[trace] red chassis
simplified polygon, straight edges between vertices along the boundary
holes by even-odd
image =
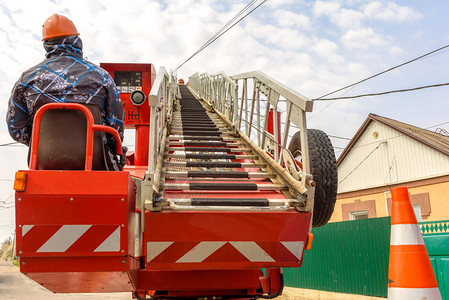
[[[30,171],[23,171],[27,174],[25,192],[16,192],[17,222],[17,252],[20,258],[22,272],[53,292],[115,292],[136,290],[142,292],[159,291],[154,295],[169,296],[244,295],[248,296],[277,291],[268,278],[260,273],[259,268],[296,267],[300,266],[307,236],[310,214],[293,211],[279,212],[179,212],[175,211],[147,212],[142,257],[135,257],[135,202],[134,182],[128,172],[78,171]]]
[[[114,292],[137,291],[136,297],[150,296],[162,298],[223,296],[230,298],[252,298],[266,294],[275,296],[282,287],[281,267],[301,267],[304,250],[307,246],[311,214],[298,212],[294,209],[278,212],[253,212],[221,211],[211,212],[164,210],[157,212],[145,211],[145,227],[139,228],[141,211],[136,210],[136,184],[147,168],[136,163],[125,167],[121,172],[91,171],[92,142],[87,141],[86,158],[86,171],[25,170],[17,172],[16,181],[22,182],[22,189],[16,189],[16,210],[17,254],[20,258],[20,271],[51,291],[59,293]],[[132,162],[145,161],[148,149],[137,149]],[[33,149],[31,165],[35,166],[34,161],[39,154]],[[100,130],[105,128],[91,124],[90,130]],[[266,268],[265,275],[259,268]],[[229,197],[239,197],[236,193]],[[33,137],[34,142],[39,136]]]

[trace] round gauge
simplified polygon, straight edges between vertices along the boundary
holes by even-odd
[[[139,105],[143,104],[146,99],[145,94],[141,91],[135,90],[137,91],[132,92],[131,97],[130,95],[131,101],[134,105]]]

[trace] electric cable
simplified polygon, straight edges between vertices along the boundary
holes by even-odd
[[[380,142],[378,146],[371,151],[359,164],[344,177],[338,184],[339,185],[345,180],[359,167],[375,152],[384,142]]]
[[[412,91],[430,88],[445,86],[449,86],[449,83],[439,83],[441,84],[436,84],[405,89],[395,90],[383,92],[375,93],[371,93],[352,96],[348,96],[331,98],[325,98],[315,99],[312,101],[326,101],[343,100],[352,99],[371,96],[376,96],[390,94],[395,93],[399,93]]]
[[[185,64],[195,56],[197,55],[215,41],[239,23],[268,0],[264,0],[258,5],[246,14],[231,25],[225,30],[223,28],[218,31],[222,33],[216,34],[214,35],[215,37],[211,39],[207,42],[188,58],[176,68],[172,71],[172,75],[174,73]],[[252,1],[251,1],[248,8],[254,4],[256,2]],[[245,7],[242,11],[244,11],[243,12],[247,10]],[[232,19],[228,24],[232,23]],[[241,13],[237,14],[241,16]],[[237,17],[232,18],[235,20],[236,18]]]
[[[8,142],[10,143],[0,144],[0,147],[5,146],[7,146],[15,144],[19,144],[19,142]]]
[[[429,52],[425,54],[410,60],[403,63],[390,68],[381,72],[375,74],[357,82],[346,86],[324,95],[315,99],[312,99],[312,101],[316,101],[333,94],[343,90],[349,88],[376,77],[403,66],[421,59],[427,56],[429,56],[444,49],[449,48],[449,44]]]

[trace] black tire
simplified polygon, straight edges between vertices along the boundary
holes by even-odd
[[[312,227],[319,227],[327,224],[334,210],[337,193],[338,180],[337,165],[334,151],[330,140],[325,132],[315,129],[307,129],[311,172],[313,176],[313,180],[316,182],[314,202],[313,218]],[[292,153],[294,157],[298,156],[301,152],[300,131],[294,134],[294,135],[289,145],[288,150]]]

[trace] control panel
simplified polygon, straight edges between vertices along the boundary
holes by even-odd
[[[125,128],[134,128],[139,125],[149,125],[150,121],[150,108],[147,103],[147,99],[156,76],[156,72],[153,64],[101,63],[100,66],[107,71],[112,77],[115,83],[125,110],[125,116],[124,118]]]

